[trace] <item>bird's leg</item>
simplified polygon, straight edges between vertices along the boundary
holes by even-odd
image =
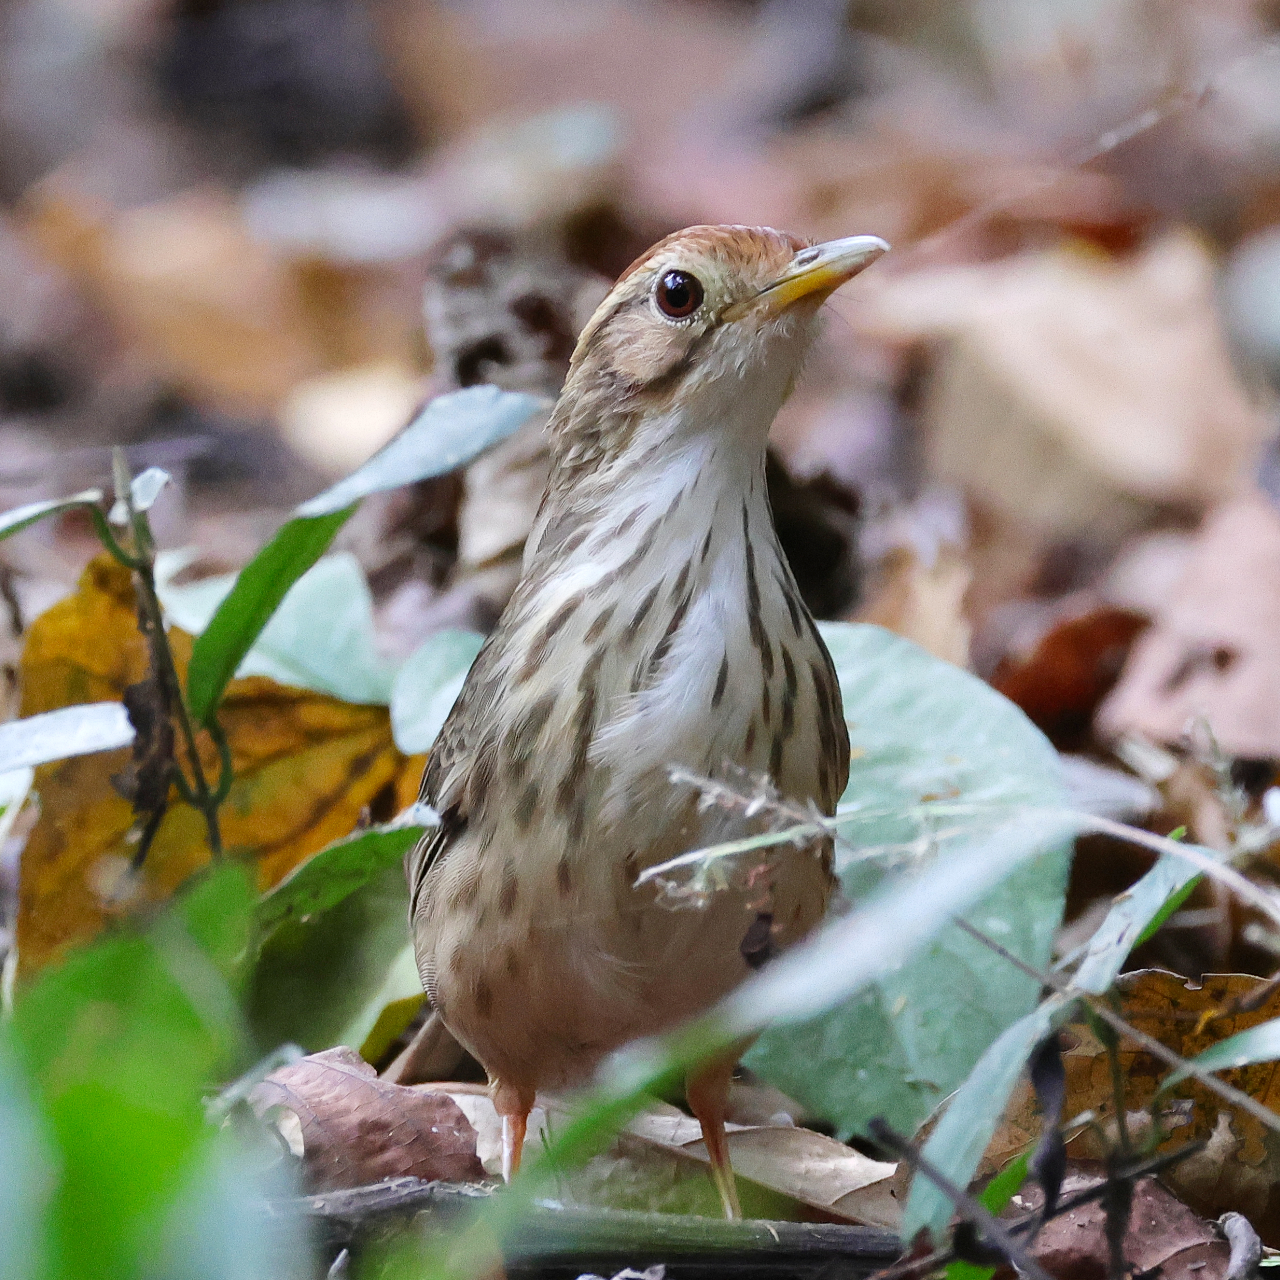
[[[519,1172],[529,1113],[533,1107],[536,1094],[531,1088],[494,1080],[491,1084],[491,1093],[495,1108],[502,1121],[502,1174],[504,1182],[509,1182]]]
[[[720,1195],[726,1218],[736,1221],[742,1217],[734,1176],[729,1157],[725,1129],[729,1087],[738,1052],[736,1048],[731,1055],[722,1055],[690,1071],[686,1079],[686,1099],[690,1109],[700,1123],[704,1141],[711,1163],[712,1179]]]

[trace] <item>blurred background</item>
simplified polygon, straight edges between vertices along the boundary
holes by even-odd
[[[1280,378],[1280,5],[1248,0],[12,0],[0,17],[0,509],[107,482],[113,442],[179,478],[153,512],[165,548],[189,547],[189,579],[243,564],[297,502],[370,456],[431,393],[483,382],[555,396],[580,326],[626,263],[666,232],[696,222],[769,224],[816,238],[872,232],[895,251],[837,297],[805,381],[778,420],[769,482],[785,546],[816,614],[880,622],[996,684],[1068,754],[1071,784],[1090,807],[1247,854],[1255,879],[1280,886],[1280,854],[1259,834],[1280,818],[1280,474],[1274,399]],[[366,503],[341,538],[369,576],[381,646],[399,659],[441,627],[491,627],[509,592],[547,464],[536,425],[464,472]],[[69,592],[95,546],[89,526],[70,517],[0,546],[0,650],[13,714],[22,636],[31,619]],[[1276,968],[1271,940],[1206,888],[1158,936],[1146,958],[1185,971]],[[1139,854],[1098,838],[1081,844],[1062,949],[1146,866]]]

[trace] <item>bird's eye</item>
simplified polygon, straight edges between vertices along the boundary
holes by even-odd
[[[701,305],[704,297],[703,287],[696,277],[684,271],[672,270],[665,273],[659,281],[655,294],[658,307],[664,315],[677,319],[688,317]]]

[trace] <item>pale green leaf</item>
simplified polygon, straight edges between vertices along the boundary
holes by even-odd
[[[390,714],[396,746],[406,755],[423,753],[430,749],[458,695],[484,639],[472,631],[444,630],[433,635],[412,654],[397,674],[391,691]]]

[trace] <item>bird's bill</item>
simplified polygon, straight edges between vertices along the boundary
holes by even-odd
[[[723,313],[723,320],[734,321],[759,307],[773,313],[781,313],[803,299],[822,302],[839,287],[879,258],[891,248],[887,242],[877,236],[863,235],[833,240],[801,250],[795,256],[789,268],[774,282],[752,298],[735,304]]]

